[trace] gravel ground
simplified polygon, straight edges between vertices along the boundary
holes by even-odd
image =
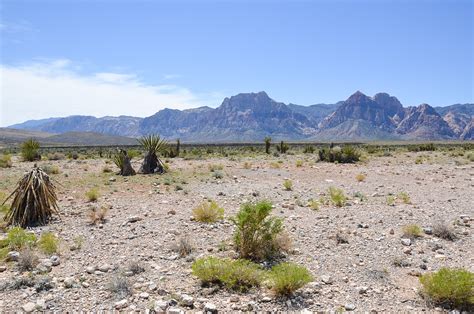
[[[168,311],[215,309],[222,311],[248,310],[257,311],[329,311],[346,310],[382,312],[440,310],[432,307],[419,295],[419,275],[445,267],[462,267],[474,271],[473,239],[472,234],[474,195],[474,163],[459,162],[438,152],[426,153],[399,153],[389,157],[375,157],[357,164],[316,163],[314,155],[243,158],[213,158],[205,160],[172,159],[170,165],[172,173],[165,175],[138,175],[126,178],[102,172],[106,160],[77,160],[43,161],[38,164],[58,165],[61,173],[52,175],[57,183],[61,216],[46,226],[31,229],[38,234],[50,230],[61,238],[60,263],[45,274],[54,282],[51,290],[37,292],[34,288],[13,289],[8,287],[0,292],[0,312],[23,310],[44,309],[57,311],[80,310],[94,311],[110,309],[136,310],[155,309],[162,312],[168,303]],[[190,270],[194,258],[211,255],[235,257],[231,244],[233,226],[227,219],[212,225],[191,221],[192,210],[206,198],[216,200],[225,210],[226,219],[235,214],[243,202],[265,199],[272,201],[275,206],[273,214],[284,218],[286,228],[293,241],[293,253],[286,256],[287,260],[306,266],[315,279],[289,299],[278,298],[264,287],[243,294],[210,288],[202,288]],[[452,242],[426,234],[408,245],[402,244],[403,226],[414,223],[428,230],[440,221],[452,226],[458,238]],[[310,198],[317,199],[325,195],[329,186],[341,188],[349,198],[345,207],[322,205],[318,211],[305,205]],[[132,261],[144,266],[145,272],[126,276],[132,288],[130,296],[121,296],[108,290],[109,283],[125,272]],[[15,183],[33,164],[15,162],[14,167],[0,170],[0,191],[12,191]],[[5,286],[21,276],[14,261],[0,266],[0,282]],[[182,237],[188,237],[194,245],[194,253],[181,259],[171,249],[174,243]],[[90,225],[88,215],[91,207],[110,207],[104,224]],[[393,206],[387,204],[387,195],[405,192],[410,196],[411,205],[397,200]],[[96,203],[88,202],[84,193],[96,185],[102,194]],[[223,178],[215,179],[208,165],[222,165]],[[286,191],[283,187],[284,178],[293,180],[293,191]],[[349,241],[345,244],[338,244],[335,237],[339,233]],[[360,173],[367,175],[365,181],[359,183],[355,176]],[[416,164],[415,159],[420,156],[428,156],[423,164]],[[83,243],[80,249],[70,250],[78,241]],[[365,200],[354,197],[355,192],[363,193]],[[305,160],[301,167],[296,167],[296,160]],[[404,267],[395,266],[394,261],[406,263]]]

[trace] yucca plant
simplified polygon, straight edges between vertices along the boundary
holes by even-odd
[[[22,143],[21,148],[21,154],[23,158],[24,161],[31,161],[40,160],[41,156],[38,152],[38,151],[40,147],[39,142],[32,138],[31,138]]]
[[[144,136],[138,140],[141,145],[145,148],[146,154],[141,167],[140,172],[146,174],[155,173],[159,173],[161,174],[165,172],[165,168],[163,163],[158,156],[159,156],[159,153],[163,153],[167,151],[168,145],[167,140],[161,139],[159,135],[152,134],[150,135]]]
[[[271,139],[271,137],[268,137],[268,136],[264,138],[265,146],[265,153],[268,154],[270,153]]]
[[[118,174],[124,176],[129,176],[137,174],[131,165],[131,159],[125,150],[119,149],[117,153],[112,157],[112,160],[115,164],[120,170]]]
[[[13,196],[13,201],[6,215],[6,221],[8,225],[17,225],[23,227],[46,224],[53,214],[59,215],[59,209],[57,203],[57,198],[54,185],[47,174],[39,168],[35,167],[30,171],[18,182],[18,187],[5,199],[4,203]]]

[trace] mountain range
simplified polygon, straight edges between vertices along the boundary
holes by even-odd
[[[397,98],[386,93],[379,93],[370,98],[358,90],[346,100],[331,104],[318,104],[307,106],[278,102],[269,97],[265,92],[251,93],[242,93],[225,99],[218,108],[202,107],[184,110],[163,109],[151,116],[143,118],[127,116],[112,117],[108,116],[99,118],[79,115],[60,118],[51,118],[39,120],[31,120],[8,127],[10,128],[39,131],[59,134],[67,132],[92,132],[109,135],[132,137],[155,133],[169,139],[179,138],[183,141],[192,142],[235,142],[260,141],[266,136],[270,136],[275,140],[309,140],[313,141],[350,140],[474,140],[474,104],[459,104],[443,107],[432,107],[427,104],[422,104],[416,107],[404,107]]]

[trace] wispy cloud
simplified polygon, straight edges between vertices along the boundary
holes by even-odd
[[[185,87],[170,84],[164,85],[156,85],[144,83],[143,79],[133,73],[123,73],[103,72],[84,74],[80,66],[67,59],[49,60],[15,66],[7,65],[0,65],[0,125],[5,126],[31,119],[37,119],[55,116],[63,116],[81,114],[98,116],[113,115],[121,115],[148,116],[164,108],[186,109],[204,105],[216,105],[222,100],[222,96],[219,92],[196,93]]]
[[[166,74],[163,76],[164,80],[171,80],[181,78],[181,75],[177,74]]]

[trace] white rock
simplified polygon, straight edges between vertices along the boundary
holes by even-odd
[[[143,299],[148,299],[149,297],[149,293],[145,292],[143,292],[139,294],[139,297]]]
[[[181,301],[184,306],[192,307],[194,305],[194,301],[193,297],[190,296],[186,294],[183,294],[181,298]]]
[[[36,304],[32,302],[29,302],[27,303],[22,306],[22,310],[27,313],[31,313],[32,312],[35,310]]]
[[[126,299],[124,299],[115,303],[115,308],[117,309],[121,309],[127,307],[128,303],[128,300]]]
[[[333,281],[332,277],[328,275],[324,275],[320,277],[322,278],[321,279],[323,283],[327,284],[331,284]]]
[[[204,306],[203,312],[204,311],[206,313],[213,313],[213,314],[218,312],[217,309],[216,305],[215,305],[212,303],[206,303]]]
[[[411,240],[407,238],[402,238],[401,241],[402,244],[406,246],[410,246],[411,244]]]

